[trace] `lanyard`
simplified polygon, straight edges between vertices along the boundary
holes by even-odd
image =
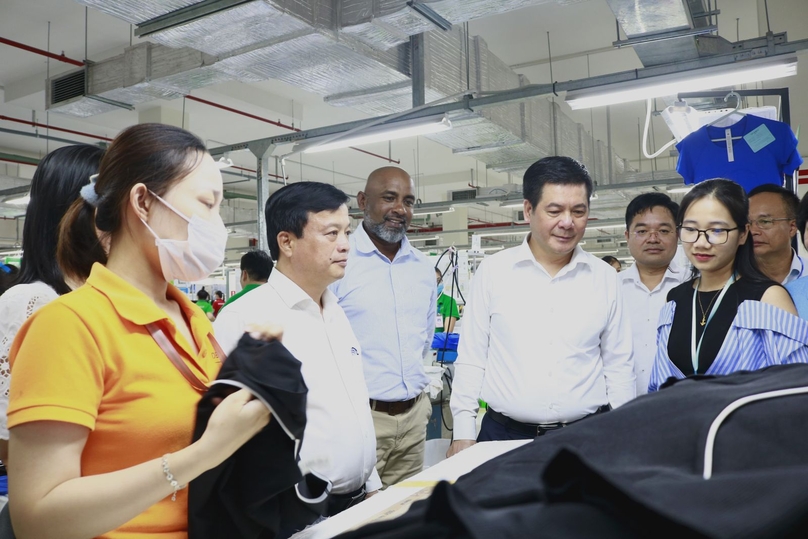
[[[692,303],[692,321],[691,344],[691,358],[694,374],[698,374],[698,358],[700,353],[700,349],[709,324],[722,301],[725,294],[729,288],[735,281],[735,273],[727,280],[718,297],[716,303],[712,306],[709,314],[701,337],[698,341],[698,346],[696,342],[696,319],[697,317],[696,304],[698,292],[698,284],[694,292]]]
[[[158,345],[163,351],[171,362],[186,379],[194,389],[203,394],[208,388],[207,384],[201,381],[190,369],[182,359],[176,349],[163,332],[155,323],[145,325]],[[211,333],[207,335],[215,352],[219,357],[222,363],[226,360],[226,356],[218,343]]]

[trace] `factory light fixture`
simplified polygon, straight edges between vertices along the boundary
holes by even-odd
[[[521,229],[519,230],[514,230],[506,232],[474,232],[474,236],[475,235],[482,237],[507,236],[522,235],[526,235],[531,231],[528,229]]]
[[[23,195],[16,195],[12,197],[5,198],[2,203],[14,205],[25,206],[30,202],[30,193]]]
[[[409,237],[408,235],[408,240],[410,243],[418,241],[430,241],[439,239],[439,235],[434,235],[436,236],[422,237]]]
[[[413,212],[413,216],[419,216],[437,214],[447,213],[451,213],[455,211],[454,207],[446,206],[447,207],[425,208],[420,208],[416,207]]]
[[[608,229],[621,228],[625,228],[625,224],[616,224],[598,225],[596,221],[592,222],[587,223],[587,228]]]
[[[596,255],[600,255],[617,254],[619,250],[607,250],[603,251],[589,251],[588,250],[589,254]]]
[[[300,148],[303,153],[316,153],[355,146],[437,133],[451,129],[452,124],[446,115],[440,115],[379,125],[360,130],[347,136],[334,138],[334,135],[323,137],[319,143],[317,138],[310,139],[300,144]]]
[[[511,202],[506,202],[501,205],[501,208],[522,208],[524,205],[524,199],[520,199],[522,200]]]
[[[797,58],[793,56],[736,62],[726,65],[698,69],[618,83],[568,92],[564,101],[574,110],[637,101],[683,93],[729,87],[792,76],[797,74]]]

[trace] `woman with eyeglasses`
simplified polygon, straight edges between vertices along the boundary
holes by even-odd
[[[762,273],[756,263],[749,231],[748,200],[743,188],[730,180],[716,179],[697,184],[682,200],[679,215],[679,236],[687,256],[694,268],[694,278],[671,290],[668,295],[668,302],[661,312],[658,326],[657,351],[649,385],[649,392],[657,390],[669,377],[679,379],[696,374],[722,375],[741,370],[754,370],[777,364],[808,362],[808,323],[798,318],[796,309],[787,291]]]

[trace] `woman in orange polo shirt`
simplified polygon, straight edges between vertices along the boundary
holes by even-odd
[[[105,153],[98,172],[62,220],[58,257],[63,270],[78,276],[92,252],[98,253],[84,286],[50,303],[31,317],[21,329],[11,349],[12,378],[8,419],[10,434],[10,510],[17,537],[42,539],[159,537],[163,539],[187,538],[187,483],[226,459],[270,421],[267,409],[243,390],[220,402],[202,438],[191,445],[196,405],[206,383],[216,377],[220,364],[210,322],[192,302],[168,282],[174,279],[195,280],[205,277],[222,263],[227,234],[218,212],[223,192],[221,173],[202,142],[189,132],[165,125],[141,124],[122,131]],[[109,238],[109,252],[86,249],[97,241],[96,227]]]

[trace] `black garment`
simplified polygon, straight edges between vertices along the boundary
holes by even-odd
[[[773,282],[754,282],[741,278],[731,285],[717,309],[713,304],[714,314],[706,328],[706,332],[699,355],[699,373],[705,373],[714,361],[721,347],[735,317],[739,306],[743,301],[750,300],[759,301],[767,289],[772,286],[778,286]],[[686,376],[694,374],[692,362],[691,343],[692,319],[693,285],[695,280],[691,280],[676,287],[669,292],[667,299],[676,303],[675,311],[668,344],[668,353],[671,360]],[[703,308],[709,312],[708,304],[714,297],[717,302],[720,291],[700,293]],[[696,322],[697,342],[705,331],[705,327],[700,325],[702,312],[697,300],[696,304],[697,318]]]
[[[453,484],[441,483],[428,500],[417,502],[399,519],[373,524],[341,536],[345,538],[414,539],[423,537],[516,539],[524,537],[577,538],[699,537],[759,539],[808,537],[808,452],[808,395],[781,397],[738,408],[720,427],[715,443],[713,476],[709,481],[702,478],[706,437],[710,425],[725,407],[742,397],[785,388],[808,387],[808,364],[793,364],[715,377],[699,376],[673,382],[663,390],[637,398],[615,410],[546,434],[531,443],[483,464]]]
[[[366,499],[367,493],[365,486],[363,486],[350,493],[342,494],[331,494],[328,500],[326,516],[331,517],[336,515],[360,503]]]
[[[247,388],[270,408],[272,416],[269,424],[223,463],[192,481],[189,488],[189,539],[224,539],[228,538],[267,539],[274,538],[280,529],[301,529],[315,520],[325,511],[325,501],[329,484],[310,475],[303,478],[297,464],[298,452],[305,430],[307,389],[300,370],[302,364],[279,342],[258,341],[245,334],[222,367],[218,377],[199,403],[194,438],[194,442],[201,437],[215,408],[213,399],[222,398],[241,388]],[[304,504],[303,498],[313,503]]]

